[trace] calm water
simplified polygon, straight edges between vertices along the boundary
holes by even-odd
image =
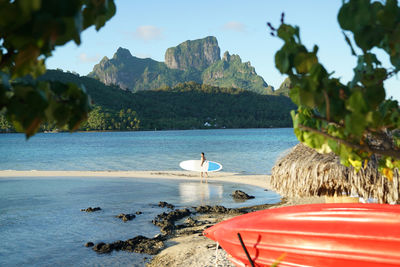
[[[0,169],[27,170],[179,170],[179,162],[190,159],[200,159],[200,153],[205,152],[207,159],[219,162],[223,165],[225,171],[252,174],[262,174],[269,173],[277,158],[281,153],[298,143],[292,129],[286,128],[284,129],[244,129],[169,131],[139,132],[104,132],[82,133],[47,133],[37,134],[27,141],[23,134],[0,134],[0,154],[2,158],[0,162]]]
[[[159,233],[159,228],[151,224],[151,220],[158,214],[167,210],[157,207],[158,201],[166,201],[175,205],[179,208],[201,205],[223,205],[227,207],[235,207],[279,202],[279,195],[256,187],[217,182],[210,182],[206,185],[198,182],[166,180],[113,178],[78,178],[4,178],[0,179],[0,266],[143,266],[143,255],[124,252],[115,252],[105,255],[99,255],[83,245],[87,242],[110,242],[132,238],[139,234],[151,237]],[[204,151],[208,159],[223,163],[225,171],[255,174],[269,173],[277,157],[286,150],[297,143],[291,129],[245,129],[237,130],[143,132],[77,133],[39,134],[27,141],[19,134],[0,134],[0,169],[34,170],[179,170],[179,161],[199,158],[200,152]],[[229,195],[237,188],[257,197],[243,203],[235,203]],[[137,211],[144,212],[133,220],[125,223],[114,217],[120,213],[133,213]],[[80,212],[80,208],[100,206],[103,211],[92,213]]]
[[[45,178],[41,179],[0,179],[0,266],[125,266],[130,265],[143,266],[143,255],[121,251],[105,255],[99,255],[83,245],[88,241],[97,242],[111,242],[132,238],[140,234],[151,237],[159,233],[159,229],[150,222],[156,215],[169,210],[157,207],[157,202],[161,200],[175,204],[179,207],[189,207],[204,204],[212,205],[217,204],[229,207],[235,207],[265,203],[275,203],[279,201],[279,195],[255,187],[228,183],[215,183],[201,184],[197,182],[186,182],[159,180],[126,179],[66,178],[52,179]],[[235,203],[229,195],[238,188],[257,197],[243,203]],[[113,217],[121,213],[133,213],[137,211],[144,212],[131,221],[125,223],[121,220]],[[100,206],[102,211],[91,213],[80,212],[81,208]]]

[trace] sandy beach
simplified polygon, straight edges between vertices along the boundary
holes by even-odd
[[[203,215],[193,216],[194,220],[201,222],[201,226],[195,226],[181,230],[176,230],[172,235],[165,243],[165,248],[146,264],[149,266],[233,266],[228,259],[228,255],[221,249],[216,250],[216,243],[204,237],[201,233],[204,228],[235,216],[228,214],[201,214]],[[58,178],[65,177],[110,178],[114,177],[119,178],[167,179],[200,181],[199,174],[185,171],[34,171],[36,170],[28,171],[4,170],[0,172],[0,179],[5,178],[23,178],[27,179],[34,178]],[[207,181],[217,181],[228,182],[251,185],[266,189],[270,189],[268,175],[244,175],[236,173],[220,172],[210,174]],[[294,199],[282,198],[281,203],[259,207],[255,207],[254,210],[259,209],[272,208],[282,206],[324,202],[325,198],[304,198]]]
[[[81,177],[110,178],[114,177],[119,178],[132,178],[165,179],[201,181],[198,173],[186,171],[38,171],[34,170],[30,171],[2,170],[0,173],[0,179],[5,177],[10,178],[12,177],[27,178],[33,177],[38,178],[46,178],[50,177],[54,178],[61,177]],[[237,183],[250,185],[268,189],[268,175],[244,175],[236,173],[226,172],[219,172],[215,173],[210,173],[208,180],[211,181],[216,181]]]

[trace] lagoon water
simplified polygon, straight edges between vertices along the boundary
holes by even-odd
[[[27,141],[23,134],[0,134],[0,154],[2,158],[0,162],[0,170],[88,170],[92,171],[107,170],[179,170],[179,162],[190,159],[200,159],[200,153],[204,151],[208,160],[220,162],[224,166],[224,171],[248,174],[264,174],[269,173],[277,158],[282,152],[294,146],[298,142],[291,128],[284,128],[280,129],[235,129],[213,130],[161,131],[137,132],[122,132],[56,133],[39,133]]]
[[[3,242],[0,246],[0,266],[125,266],[130,265],[143,266],[143,255],[124,252],[115,252],[105,255],[99,255],[83,245],[87,242],[110,242],[132,238],[139,234],[151,237],[159,233],[159,228],[151,224],[151,220],[158,214],[168,210],[157,206],[158,201],[166,201],[175,205],[179,208],[203,205],[223,205],[227,207],[236,207],[279,202],[279,195],[273,192],[267,192],[257,187],[218,182],[203,184],[199,182],[149,179],[111,178],[64,178],[0,178],[0,238]],[[240,129],[236,130],[171,131],[149,132],[129,132],[37,134],[28,141],[20,134],[0,134],[1,170],[161,170],[179,170],[179,161],[199,158],[200,152],[204,151],[208,159],[221,162],[225,171],[247,174],[268,174],[278,156],[297,143],[291,129]],[[257,198],[244,202],[234,202],[229,195],[238,188]],[[144,212],[131,221],[125,223],[114,217],[121,213],[134,213],[138,211]],[[90,206],[100,206],[103,210],[93,213],[86,213],[79,210]]]

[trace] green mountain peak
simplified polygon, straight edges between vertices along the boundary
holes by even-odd
[[[267,84],[261,76],[259,76],[249,62],[243,63],[239,55],[231,55],[226,51],[221,59],[217,38],[209,36],[204,38],[195,40],[188,40],[176,46],[167,49],[165,55],[165,62],[159,62],[149,58],[143,59],[133,56],[128,49],[119,47],[111,60],[105,57],[98,63],[94,66],[93,70],[88,76],[98,79],[107,85],[116,85],[125,90],[135,91],[156,89],[162,87],[173,87],[179,83],[191,81],[208,85],[233,88],[239,88],[263,94],[269,94],[273,92],[273,88]]]
[[[165,63],[169,68],[174,69],[187,70],[191,69],[195,69],[201,71],[220,59],[220,49],[216,38],[212,36],[209,36],[202,39],[192,40],[188,40],[182,43],[175,47],[167,48],[165,55]]]
[[[129,50],[125,48],[119,47],[113,57],[113,59],[122,59],[131,58],[132,56]]]

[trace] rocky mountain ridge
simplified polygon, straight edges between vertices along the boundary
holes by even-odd
[[[99,63],[94,66],[93,70],[88,76],[99,80],[107,85],[116,85],[125,90],[136,91],[156,89],[162,87],[172,87],[179,83],[190,81],[214,86],[239,88],[263,94],[269,94],[273,92],[273,87],[268,85],[261,76],[257,75],[255,68],[251,66],[250,62],[242,62],[240,55],[230,55],[228,51],[225,52],[223,58],[220,57],[220,50],[217,39],[211,35],[202,39],[186,41],[175,47],[167,48],[165,55],[165,62],[159,62],[150,58],[142,59],[131,55],[130,50],[120,47],[111,59],[104,57]]]

